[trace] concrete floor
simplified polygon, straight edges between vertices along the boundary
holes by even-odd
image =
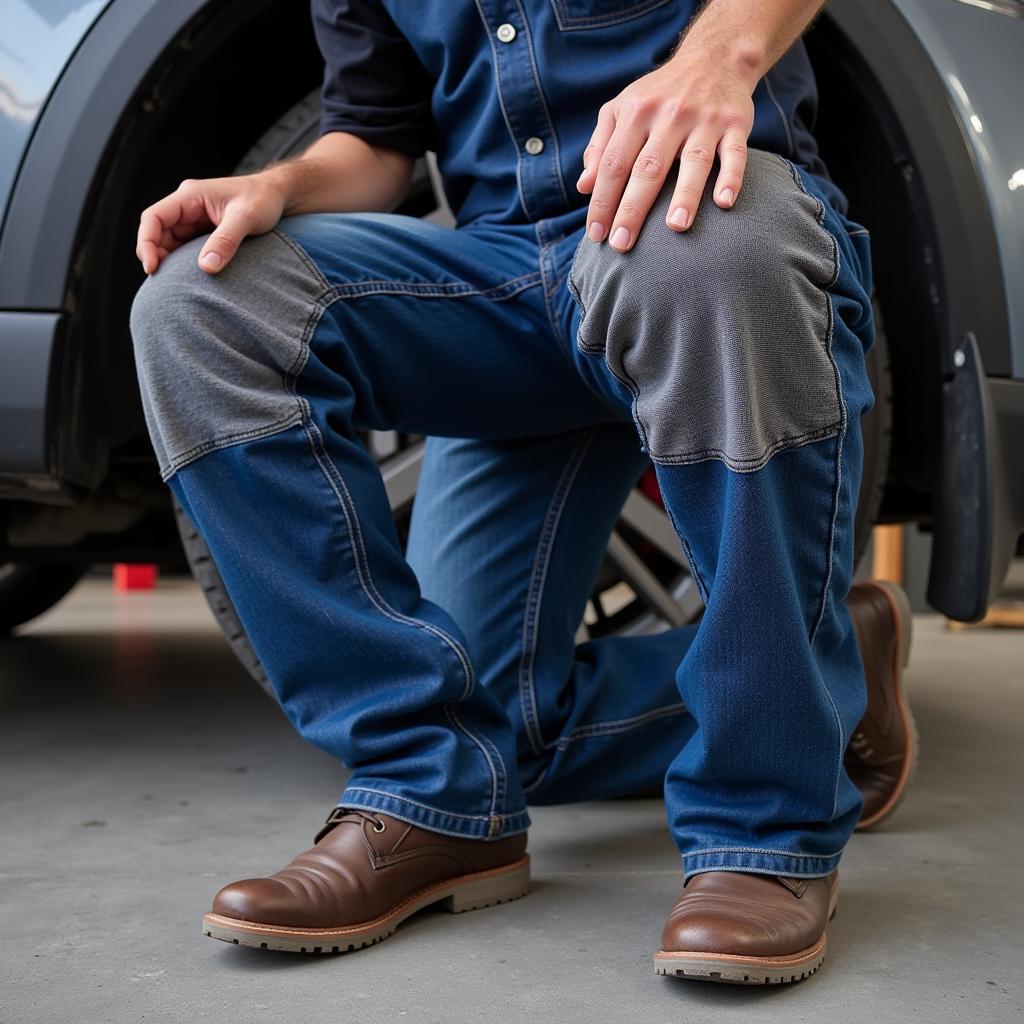
[[[855,837],[844,858],[840,904],[823,970],[803,983],[761,991],[655,977],[649,958],[682,879],[659,802],[649,800],[537,809],[531,843],[537,886],[528,899],[459,917],[426,910],[380,946],[342,957],[305,957],[235,948],[200,936],[199,921],[216,889],[229,880],[276,869],[307,845],[340,790],[339,770],[326,756],[303,743],[232,658],[193,584],[169,579],[153,592],[115,595],[103,580],[91,579],[15,639],[0,642],[0,1017],[2,1024],[192,1021],[470,1022],[491,1020],[572,1022],[783,1021],[871,1022],[1021,1021],[1024,1007],[1022,738],[1024,734],[1024,634],[988,631],[948,632],[937,618],[920,618],[909,682],[924,747],[916,784],[900,812],[878,833]]]

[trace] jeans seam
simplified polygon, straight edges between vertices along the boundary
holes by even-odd
[[[303,424],[317,463],[338,499],[347,523],[352,544],[358,582],[373,606],[382,614],[394,621],[421,629],[447,645],[460,663],[467,683],[459,700],[465,701],[473,691],[475,678],[467,653],[458,642],[445,631],[428,622],[405,615],[392,608],[379,593],[370,576],[358,516],[344,480],[326,451],[319,428],[310,412],[308,402],[300,397],[306,409]],[[491,816],[497,816],[496,811],[499,786],[499,770],[485,744],[476,735],[462,727],[457,719],[452,722],[481,750],[488,764],[492,779],[491,796]],[[325,464],[334,470],[337,486]],[[313,437],[314,432],[320,440]]]
[[[496,813],[489,815],[473,815],[442,809],[405,796],[370,787],[356,785],[346,787],[345,793],[356,792],[363,792],[385,797],[406,803],[437,814],[465,820],[486,822],[493,818],[498,818],[502,820],[515,819],[525,815],[524,810],[512,813]],[[339,806],[349,806],[346,802]]]
[[[841,419],[837,436],[832,503],[826,555],[827,561],[819,608],[809,634],[809,644],[813,644],[824,615],[832,578],[835,536],[842,482],[842,451],[848,424],[848,416],[840,372],[833,351],[835,312],[831,289],[839,278],[841,255],[837,239],[824,227],[825,211],[822,201],[808,192],[794,164],[787,160],[796,183],[802,192],[817,203],[816,218],[821,229],[828,235],[833,248],[834,272],[831,279],[825,286],[825,296],[827,311],[827,324],[825,350],[834,374]],[[838,754],[830,820],[835,818],[838,802],[838,791],[843,772],[845,745],[841,717],[831,692],[826,685],[824,689],[834,714],[837,728]]]
[[[537,270],[512,278],[486,289],[480,289],[466,282],[423,282],[376,279],[360,282],[332,285],[301,245],[276,226],[272,231],[292,249],[322,285],[323,293],[317,301],[322,303],[325,309],[339,298],[357,298],[375,294],[403,294],[445,298],[482,297],[502,302],[541,282],[542,275]],[[308,330],[303,340],[307,346],[312,334]],[[289,373],[294,376],[299,371],[294,365]],[[519,286],[503,295],[513,285]]]
[[[793,157],[795,153],[795,147],[791,128],[785,112],[777,98],[769,79],[769,72],[765,72],[764,79],[767,95],[775,107],[782,122],[786,137],[787,143],[787,156]]]
[[[712,460],[719,460],[730,470],[737,473],[749,473],[759,471],[780,451],[801,447],[807,444],[833,436],[841,430],[844,422],[842,417],[837,422],[799,434],[776,439],[757,456],[746,459],[729,458],[723,449],[709,448],[679,454],[663,455],[648,451],[652,461],[663,465],[685,465]]]
[[[302,347],[284,382],[286,390],[291,391],[302,411],[302,425],[315,459],[328,484],[336,496],[347,526],[357,580],[366,597],[379,612],[392,620],[421,629],[447,645],[460,663],[467,683],[460,700],[466,700],[473,691],[475,678],[468,652],[445,631],[425,621],[401,614],[387,603],[377,590],[370,573],[357,512],[342,476],[327,453],[320,431],[313,417],[308,401],[297,392],[298,369],[305,364],[313,335],[329,304],[324,304],[322,295],[316,301],[303,333]],[[464,727],[457,717],[449,718],[482,753],[488,765],[492,780],[490,817],[496,817],[498,794],[508,791],[504,767],[500,754],[494,760],[488,749],[489,744]],[[273,229],[311,267],[313,272],[324,285],[329,283],[302,247],[281,232]],[[333,470],[336,482],[327,467]]]
[[[293,425],[301,421],[301,409],[296,409],[280,420],[276,420],[269,424],[206,441],[175,456],[161,473],[161,479],[165,482],[178,471],[205,455],[244,442],[259,439],[283,432]]]
[[[391,281],[379,280],[347,283],[332,286],[330,290],[330,303],[342,299],[354,299],[382,295],[413,296],[426,299],[480,297],[497,302],[506,301],[541,283],[542,275],[537,270],[486,289],[479,288],[466,282],[447,282],[443,283]]]
[[[555,538],[562,513],[581,465],[597,434],[597,429],[590,429],[578,442],[563,471],[549,505],[541,531],[531,572],[523,618],[522,643],[519,665],[519,695],[524,724],[534,753],[539,754],[553,746],[545,742],[540,724],[533,674],[539,619],[543,601],[543,590]]]
[[[590,723],[573,729],[569,734],[561,737],[553,744],[562,752],[572,743],[582,739],[623,734],[636,730],[651,722],[686,712],[686,705],[680,702],[653,709],[641,715],[633,716],[631,718]]]
[[[830,860],[841,855],[842,850],[831,854],[813,854],[771,849],[736,846],[734,847],[714,847],[688,851],[684,854],[685,858],[709,854],[732,853],[742,853],[759,854],[800,859],[813,859]]]

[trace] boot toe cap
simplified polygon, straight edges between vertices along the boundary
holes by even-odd
[[[274,878],[255,878],[236,881],[222,888],[214,897],[211,912],[225,917],[268,924],[294,925],[294,897],[288,887]]]
[[[691,913],[667,923],[662,935],[662,950],[749,956],[767,955],[778,951],[780,937],[771,929],[762,927],[757,920],[719,913]]]

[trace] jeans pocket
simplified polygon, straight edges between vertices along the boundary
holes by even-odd
[[[635,18],[666,4],[669,0],[551,0],[559,28],[563,31],[574,31],[599,28],[616,24]]]

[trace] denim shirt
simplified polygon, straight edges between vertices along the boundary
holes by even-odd
[[[429,148],[436,153],[448,199],[460,225],[472,222],[533,223],[585,207],[589,199],[574,188],[600,106],[668,57],[697,6],[696,0],[311,0],[314,28],[325,63],[321,133],[342,130],[417,157]],[[759,83],[754,94],[755,120],[748,144],[786,156],[821,178],[827,196],[842,214],[847,201],[829,179],[811,132],[817,105],[816,85],[804,45],[798,41]]]

